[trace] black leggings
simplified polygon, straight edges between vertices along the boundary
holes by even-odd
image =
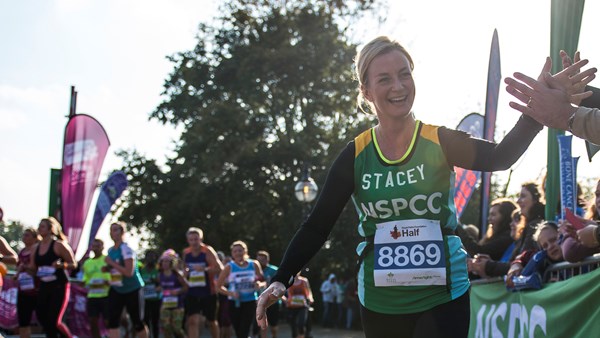
[[[287,308],[288,314],[288,319],[291,329],[292,333],[292,337],[296,337],[298,334],[303,335],[305,334],[306,322],[308,310],[305,306],[301,308]]]
[[[256,307],[256,301],[240,302],[238,308],[234,301],[230,301],[231,318],[233,327],[237,337],[248,337],[250,330],[252,324],[255,319]]]
[[[47,282],[45,283],[41,283],[38,295],[36,314],[38,320],[42,326],[46,337],[50,337],[52,338],[60,336],[67,337],[72,337],[68,327],[62,322],[62,318],[67,307],[70,294],[70,283],[63,284],[56,282]]]
[[[144,317],[144,321],[146,325],[149,329],[149,338],[159,338],[160,329],[159,325],[160,315],[160,311],[161,303],[160,299],[145,299],[145,303],[144,306],[145,310]]]
[[[139,332],[145,329],[145,324],[143,323],[144,305],[143,289],[142,288],[126,293],[119,293],[114,288],[110,288],[108,297],[109,307],[108,329],[114,329],[119,328],[120,325],[123,308],[126,308],[135,331]]]
[[[33,294],[19,291],[17,298],[17,311],[19,327],[29,327],[31,322],[32,315],[36,308],[38,296],[36,293]]]
[[[371,311],[361,305],[361,319],[366,338],[417,338],[415,337],[463,338],[468,336],[470,321],[470,301],[468,290],[465,294],[454,300],[437,306],[429,310],[423,312],[408,314],[383,314]]]

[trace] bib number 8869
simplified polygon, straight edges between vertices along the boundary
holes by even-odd
[[[418,244],[413,245],[410,249],[404,245],[400,245],[393,249],[392,247],[386,246],[380,248],[378,254],[379,254],[378,263],[381,267],[386,268],[394,265],[398,267],[404,267],[410,264],[416,266],[420,266],[426,263],[429,265],[436,265],[440,260],[442,255],[439,246],[433,243],[431,243],[425,246]]]

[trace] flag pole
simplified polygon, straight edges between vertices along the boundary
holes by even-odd
[[[553,61],[552,72],[554,74],[562,70],[562,64],[560,56],[560,50],[565,50],[569,55],[573,56],[577,48],[585,0],[552,0],[551,5],[551,21],[550,54]],[[545,193],[546,201],[545,218],[550,221],[555,219],[559,198],[559,153],[558,135],[564,135],[564,131],[551,128],[548,129],[547,152],[547,171]]]
[[[490,52],[490,57],[489,62],[485,112],[484,125],[484,131],[483,135],[486,140],[494,141],[494,137],[498,102],[499,90],[501,78],[501,73],[500,56],[498,34],[497,29],[494,30]],[[480,233],[485,234],[487,230],[487,225],[488,211],[490,202],[491,180],[491,172],[482,172],[481,179],[481,192],[480,215]]]

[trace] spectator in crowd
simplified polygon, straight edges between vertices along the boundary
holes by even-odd
[[[576,204],[574,213],[579,216],[585,216],[586,211],[586,207],[589,207],[589,205],[585,198],[585,196],[582,188],[580,183],[577,183],[577,191]]]
[[[592,220],[600,220],[600,180],[599,178],[596,184],[596,188],[594,192],[594,196],[592,198],[588,203],[588,207],[587,211],[585,215],[586,218]]]
[[[573,263],[578,262],[591,255],[600,252],[600,246],[585,246],[579,239],[576,228],[567,220],[562,220],[560,229],[563,234],[564,238],[562,245],[563,253],[566,260]],[[583,226],[590,221],[598,222],[600,219],[600,178],[596,184],[596,188],[594,193],[594,197],[590,200],[588,208],[584,218],[579,220]]]
[[[149,330],[149,336],[153,338],[159,338],[160,332],[160,318],[161,296],[158,287],[160,283],[158,276],[158,254],[156,250],[150,249],[145,252],[143,265],[140,269],[140,274],[144,282],[144,286],[143,290],[144,296],[144,321]]]
[[[543,276],[545,269],[550,265],[563,261],[563,256],[559,241],[559,237],[558,226],[555,222],[547,221],[538,226],[534,235],[534,239],[537,243],[540,249],[546,251],[546,255],[543,261],[536,264],[536,272]],[[538,250],[525,250],[512,261],[505,282],[508,288],[514,288],[513,277],[521,275],[523,269],[529,262],[537,251]]]
[[[476,225],[472,224],[466,224],[462,226],[462,228],[471,239],[477,242],[481,239],[479,237],[480,231],[479,229]]]
[[[259,293],[263,291],[271,282],[271,278],[276,274],[278,267],[274,265],[270,264],[270,253],[264,250],[257,251],[256,259],[260,264],[263,272],[265,284],[265,288],[259,290]],[[267,309],[267,317],[270,324],[272,338],[277,338],[278,334],[278,327],[280,308],[280,303],[282,302],[277,302]],[[260,331],[260,337],[265,338],[267,337],[267,329],[261,330],[259,326],[255,322],[254,329],[254,336]]]
[[[333,323],[332,319],[334,310],[336,305],[335,299],[337,292],[337,287],[336,278],[335,274],[331,273],[327,279],[321,285],[320,289],[322,297],[323,312],[322,323],[322,327],[333,327]]]
[[[336,316],[337,319],[334,325],[339,328],[343,328],[345,326],[344,323],[345,313],[344,309],[345,293],[346,282],[341,274],[340,277],[337,279],[336,288],[335,302]]]
[[[38,229],[38,233],[41,237],[41,241],[37,245],[34,258],[31,266],[39,278],[40,282],[36,311],[36,315],[47,337],[56,337],[61,336],[72,337],[70,330],[63,322],[62,318],[67,307],[70,294],[70,284],[66,270],[75,268],[76,264],[73,253],[63,232],[60,224],[54,217],[48,217],[41,220]]]
[[[101,239],[95,238],[92,243],[91,250],[95,256],[84,261],[82,269],[83,273],[83,282],[87,290],[87,313],[90,326],[90,330],[93,338],[101,338],[101,333],[99,323],[100,315],[104,322],[104,327],[108,327],[108,320],[109,316],[108,307],[108,296],[110,285],[110,273],[103,271],[106,256],[103,253],[104,247],[104,243]]]
[[[188,284],[182,273],[178,268],[178,256],[173,249],[168,249],[162,254],[159,262],[160,266],[159,276],[160,284],[160,289],[162,293],[162,303],[160,313],[160,320],[163,330],[165,338],[183,338],[186,336],[183,327],[184,313],[183,300],[183,296],[188,289]]]
[[[232,338],[232,331],[231,314],[229,304],[228,296],[220,293],[218,293],[218,320],[219,326],[220,338]],[[231,261],[231,257],[226,255],[221,251],[217,251],[218,258],[219,258],[223,265],[227,265]],[[225,288],[229,287],[228,281],[225,281]],[[219,276],[215,276],[217,280]],[[215,282],[216,285],[216,279]]]
[[[499,260],[513,241],[510,235],[510,231],[511,215],[513,211],[517,209],[517,203],[505,198],[495,200],[491,203],[488,215],[488,228],[484,237],[480,241],[473,240],[463,227],[457,227],[457,233],[468,253],[472,257],[476,255],[487,255],[494,260]]]
[[[19,336],[22,338],[28,338],[32,335],[30,325],[33,313],[36,307],[39,287],[39,279],[35,276],[35,272],[29,268],[35,252],[36,245],[41,241],[36,229],[30,227],[25,229],[22,236],[22,240],[24,247],[19,253],[16,273],[15,278],[17,279],[19,287],[17,297],[17,313],[19,328]]]
[[[313,295],[307,278],[301,276],[299,272],[295,278],[294,282],[287,290],[286,306],[288,313],[288,321],[291,328],[292,338],[305,338],[308,309],[309,307],[314,301]]]
[[[524,227],[523,217],[519,209],[517,209],[512,212],[510,227],[511,230],[510,234],[514,242],[508,247],[500,260],[496,261],[491,259],[486,255],[477,255],[468,261],[468,270],[475,275],[484,278],[503,276],[507,273],[510,267],[510,263],[516,256],[516,245],[522,243],[521,238]]]
[[[513,241],[509,247],[508,246],[503,255],[498,262],[505,262],[509,263],[514,258],[513,254],[515,251],[515,246],[520,243],[519,239],[521,238],[523,232],[524,226],[523,228],[524,223],[522,221],[523,217],[520,209],[516,209],[511,213],[510,234],[511,238]]]
[[[509,262],[514,260],[522,251],[537,250],[537,244],[533,238],[538,223],[543,220],[545,209],[545,205],[543,201],[543,196],[538,184],[534,182],[524,182],[521,187],[521,191],[517,203],[519,205],[521,214],[520,221],[513,230],[513,226],[511,223],[511,235],[513,238],[517,237]],[[510,267],[510,263],[500,262],[484,258],[478,262],[475,268],[482,277],[493,277],[506,275]]]
[[[146,338],[148,335],[148,330],[142,319],[144,311],[144,300],[143,289],[144,283],[139,272],[136,253],[124,240],[127,225],[123,222],[116,222],[110,225],[110,235],[115,245],[108,249],[108,254],[105,260],[105,271],[110,272],[111,276],[111,287],[109,291],[109,338],[119,338],[119,328],[124,307],[126,309],[134,329],[139,338]]]
[[[521,211],[521,213],[524,217],[522,220],[524,224],[522,238],[529,240],[534,238],[531,237],[537,228],[537,225],[544,219],[545,209],[545,205],[542,191],[537,183],[533,182],[524,182],[522,186],[521,192],[517,201]],[[523,249],[519,250],[523,252]]]
[[[248,257],[248,248],[245,242],[239,240],[232,243],[231,247],[231,252],[232,260],[224,267],[219,276],[217,283],[217,287],[219,292],[228,296],[230,300],[230,307],[233,327],[237,337],[248,337],[255,316],[257,295],[257,290],[265,285],[262,270],[260,263]],[[229,290],[225,286],[225,280],[229,280]]]
[[[217,294],[213,281],[215,276],[222,272],[223,266],[221,262],[218,258],[215,250],[210,246],[204,243],[203,231],[199,228],[195,227],[190,227],[186,233],[186,239],[189,246],[183,255],[183,259],[185,267],[185,277],[187,278],[189,289],[185,297],[185,307],[187,331],[188,338],[196,338],[200,336],[201,326],[201,313],[206,319],[212,338],[219,338],[219,326],[217,320],[217,305],[218,301]]]
[[[359,312],[359,306],[358,293],[355,276],[351,275],[348,279],[346,283],[344,300],[346,312],[346,321],[345,328],[349,330],[353,328],[355,319],[356,319]]]

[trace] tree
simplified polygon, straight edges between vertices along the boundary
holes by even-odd
[[[23,246],[21,240],[25,227],[20,221],[10,221],[6,223],[2,221],[0,223],[0,233],[6,240],[11,248],[18,252]]]
[[[351,68],[356,47],[345,35],[340,23],[370,8],[372,1],[259,1],[231,1],[223,5],[225,15],[211,25],[200,23],[197,44],[193,50],[179,53],[169,59],[176,65],[165,85],[165,99],[150,116],[164,123],[183,127],[181,138],[177,143],[176,156],[167,160],[167,170],[161,170],[155,162],[132,151],[121,152],[130,183],[130,192],[124,200],[123,218],[135,226],[147,229],[155,234],[155,246],[180,248],[185,245],[185,232],[189,226],[201,226],[210,245],[225,251],[234,240],[241,239],[248,243],[252,254],[261,248],[270,251],[275,262],[280,259],[287,244],[301,222],[303,208],[294,198],[293,189],[305,163],[309,164],[316,182],[323,184],[328,167],[347,142],[370,124],[364,114],[357,112],[355,101],[357,91]],[[330,254],[323,255],[321,264],[329,270],[350,268],[355,258],[350,254],[358,241],[356,233],[356,214],[353,207],[347,207],[331,236]]]

